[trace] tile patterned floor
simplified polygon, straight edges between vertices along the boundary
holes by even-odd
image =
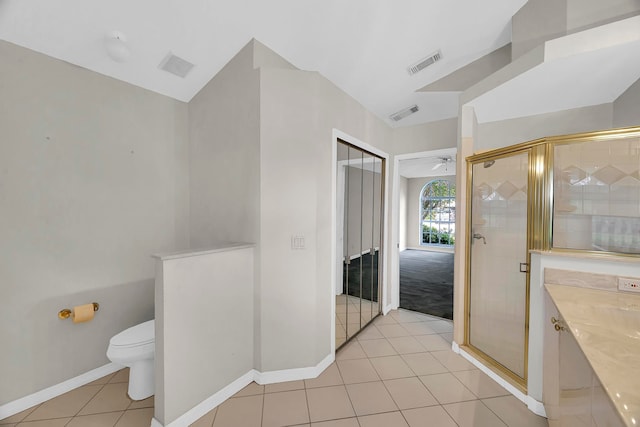
[[[536,416],[487,376],[450,350],[451,322],[408,311],[400,310],[378,318],[359,335],[337,353],[335,362],[317,378],[263,386],[252,383],[192,425],[198,427],[262,427],[295,426],[350,427],[540,427],[548,425],[546,419]],[[127,370],[123,370],[65,394],[0,422],[1,426],[41,427],[46,426],[120,427],[125,426],[148,427],[153,413],[153,398],[140,402],[132,402],[126,395]]]

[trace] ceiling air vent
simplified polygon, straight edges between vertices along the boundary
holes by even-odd
[[[407,68],[408,74],[413,75],[421,71],[427,67],[431,65],[440,60],[442,56],[439,50],[428,57],[423,59]]]
[[[415,105],[412,106],[402,110],[395,113],[390,116],[390,119],[397,122],[398,121],[410,115],[419,111],[419,107]]]
[[[169,52],[169,53],[161,62],[158,67],[163,70],[180,77],[184,79],[194,66],[193,64]]]

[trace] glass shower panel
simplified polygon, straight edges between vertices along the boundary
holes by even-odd
[[[347,295],[346,328],[348,339],[356,334],[362,328],[361,309],[362,281],[362,258],[363,224],[362,218],[363,212],[363,167],[364,153],[353,147],[348,147],[349,153],[346,177],[347,183],[345,218],[346,251],[345,256],[346,271],[345,284],[345,291]]]
[[[640,137],[580,142],[558,145],[554,146],[554,201],[553,224],[553,248],[640,254]]]
[[[472,198],[470,260],[470,287],[468,343],[523,380],[525,373],[527,270],[527,213],[527,192],[529,161],[529,154],[527,152],[473,164],[472,169]]]

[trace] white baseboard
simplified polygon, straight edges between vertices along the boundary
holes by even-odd
[[[460,348],[456,342],[452,342],[452,350],[463,357],[491,378],[512,394],[515,397],[522,402],[527,405],[528,409],[537,415],[546,417],[546,412],[543,403],[538,401],[532,397],[523,393],[511,384],[495,373],[471,355]]]
[[[391,304],[384,307],[383,306],[382,314],[385,315],[386,315],[391,311],[395,309],[398,309],[398,307],[393,308],[395,307]]]
[[[153,418],[151,423],[151,427],[187,427],[193,423],[213,409],[221,404],[229,398],[252,382],[255,378],[257,371],[251,370],[199,404],[182,415],[175,420],[163,426],[157,419]]]
[[[151,427],[187,427],[232,396],[253,381],[262,385],[282,382],[316,378],[335,360],[334,353],[330,354],[315,366],[311,367],[262,372],[255,370],[250,371],[207,399],[202,402],[175,420],[163,426],[159,421],[153,418],[151,423]]]
[[[269,384],[315,378],[318,376],[334,361],[335,357],[333,353],[331,353],[315,366],[312,367],[263,372],[254,371],[255,375],[254,381],[259,384]]]
[[[124,367],[113,363],[110,363],[65,381],[32,394],[5,404],[0,407],[0,420],[16,414],[79,387],[117,371]]]

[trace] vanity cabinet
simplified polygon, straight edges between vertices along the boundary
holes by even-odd
[[[564,322],[549,294],[545,291],[545,319],[546,323],[544,337],[543,400],[550,427],[621,427],[625,426],[588,361],[571,332]]]

